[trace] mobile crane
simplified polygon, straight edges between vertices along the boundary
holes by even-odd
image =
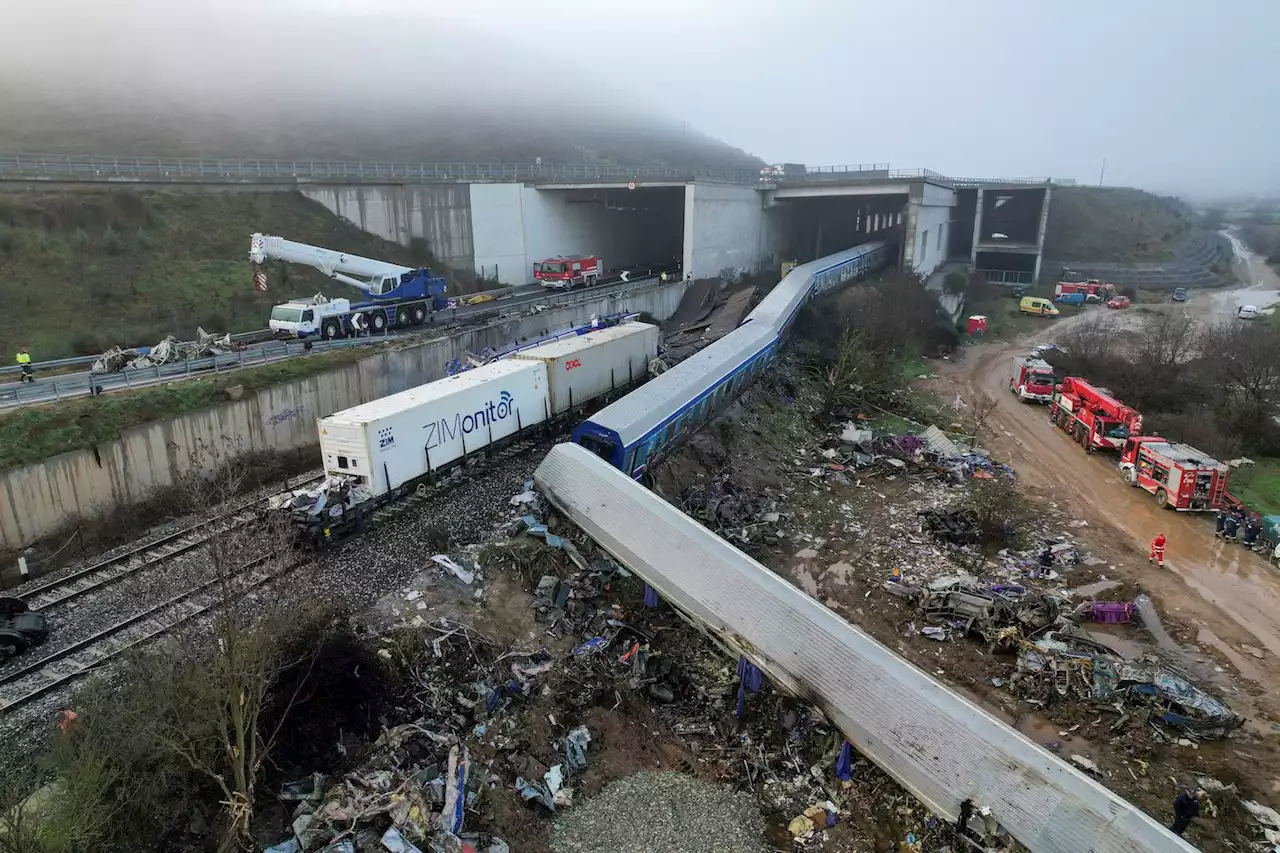
[[[1121,449],[1129,437],[1139,435],[1142,427],[1142,415],[1136,410],[1120,402],[1106,389],[1095,387],[1080,377],[1067,377],[1055,388],[1050,406],[1050,420],[1069,434],[1090,452],[1096,449]]]
[[[388,329],[418,326],[428,321],[433,310],[442,310],[454,306],[446,297],[445,281],[425,268],[415,269],[292,241],[280,237],[253,233],[248,259],[257,266],[274,259],[311,266],[331,278],[361,290],[369,299],[353,303],[343,298],[329,299],[321,295],[289,301],[273,307],[269,324],[271,331],[278,336],[339,338],[364,332],[383,333]],[[254,279],[264,280],[259,269]]]

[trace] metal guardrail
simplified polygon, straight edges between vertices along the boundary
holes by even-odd
[[[82,181],[105,181],[120,180],[238,182],[268,181],[453,182],[478,181],[550,181],[573,182],[607,180],[628,181],[659,180],[704,180],[746,184],[758,183],[758,173],[750,170],[710,169],[683,169],[668,167],[609,165],[604,166],[524,163],[395,163],[376,161],[330,161],[215,158],[122,157],[99,155],[0,154],[0,180],[38,179]]]
[[[122,181],[133,180],[165,182],[304,182],[327,181],[360,182],[455,182],[480,181],[585,182],[594,181],[701,180],[748,185],[788,181],[881,180],[927,179],[957,186],[1007,185],[1043,185],[1051,182],[1051,178],[955,178],[927,169],[890,169],[888,163],[878,163],[808,167],[802,176],[773,176],[764,171],[703,168],[692,169],[652,166],[545,164],[533,163],[398,163],[379,161],[339,161],[209,158],[124,157],[104,155],[0,154],[0,180]],[[1075,184],[1074,180],[1059,180],[1059,184]]]
[[[38,373],[61,369],[65,367],[90,366],[103,355],[77,356],[32,363],[31,367]],[[236,341],[259,337],[268,337],[272,334],[269,329],[231,334],[231,340]],[[22,366],[15,364],[0,366],[0,375],[7,374],[16,374],[20,372]]]
[[[246,366],[263,364],[284,359],[308,351],[305,341],[274,341],[254,349],[197,359],[192,359],[144,368],[126,369],[112,373],[84,373],[38,380],[33,383],[14,382],[0,388],[0,406],[11,406],[42,402],[50,402],[89,394],[92,387],[101,387],[103,392],[144,386],[195,375],[216,374]],[[313,342],[311,350],[318,351],[365,346],[397,337],[393,335],[374,338],[358,338]]]
[[[11,407],[90,395],[91,388],[100,387],[105,392],[146,386],[201,375],[222,373],[240,368],[283,360],[306,352],[367,346],[403,337],[395,334],[310,342],[295,340],[275,340],[243,351],[112,373],[83,373],[37,380],[33,383],[12,382],[0,386],[0,407]],[[434,326],[441,331],[517,315],[533,316],[541,305],[547,310],[573,306],[605,297],[624,298],[683,283],[679,278],[663,282],[655,277],[637,281],[605,285],[557,293],[538,291],[504,300],[459,307],[456,312],[436,312],[441,320],[454,322]]]
[[[1034,273],[1029,271],[1020,271],[980,269],[975,271],[983,276],[986,281],[993,284],[1012,285],[1029,285],[1034,284]]]

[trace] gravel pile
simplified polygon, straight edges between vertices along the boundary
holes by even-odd
[[[765,853],[772,849],[764,843],[765,824],[753,796],[688,776],[669,772],[642,772],[609,785],[597,796],[578,804],[556,823],[552,846],[555,853],[649,853],[653,851],[676,851],[687,853]]]

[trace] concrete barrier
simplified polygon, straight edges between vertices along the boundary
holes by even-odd
[[[191,467],[200,447],[224,448],[230,440],[238,453],[251,454],[293,451],[317,446],[316,420],[337,411],[444,377],[454,357],[590,321],[590,316],[641,310],[662,321],[674,313],[685,290],[681,282],[628,294],[615,294],[527,317],[509,318],[401,349],[385,351],[332,371],[259,390],[252,397],[129,430],[119,439],[90,450],[73,451],[39,463],[0,472],[0,550],[17,550],[59,533],[80,521],[138,505],[175,484]]]

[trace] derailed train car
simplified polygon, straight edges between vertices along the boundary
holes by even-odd
[[[860,279],[887,266],[894,258],[892,244],[875,241],[796,267],[753,309],[737,329],[615,403],[605,407],[575,429],[572,439],[634,478],[642,478],[652,464],[688,434],[707,422],[724,404],[733,399],[773,361],[784,336],[801,308],[812,298],[843,283]]]
[[[568,416],[580,416],[582,407],[626,390],[647,376],[650,363],[657,355],[659,332],[654,325],[632,322],[552,342],[515,353],[507,358],[318,419],[318,429],[325,479],[317,488],[300,490],[279,499],[277,508],[287,507],[306,538],[316,544],[336,540],[364,528],[372,511],[461,465],[472,454],[505,446]]]

